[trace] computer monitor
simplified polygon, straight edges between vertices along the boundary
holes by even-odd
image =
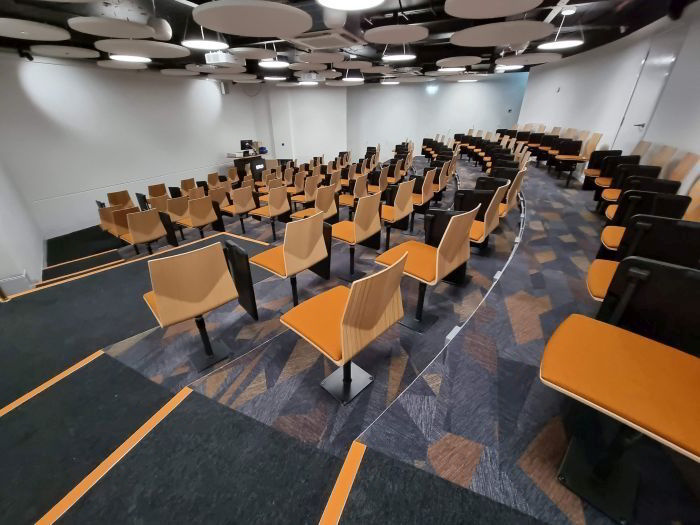
[[[253,140],[248,139],[246,140],[241,140],[240,145],[242,151],[246,150],[250,150],[253,149]]]

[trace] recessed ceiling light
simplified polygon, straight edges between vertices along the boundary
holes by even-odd
[[[505,71],[518,70],[524,68],[524,65],[497,65],[496,67],[496,71],[501,70],[501,71]]]
[[[316,0],[322,6],[334,9],[348,11],[355,11],[365,9],[367,9],[381,5],[385,0]]]
[[[189,39],[181,41],[183,46],[191,49],[206,50],[223,50],[229,48],[227,43],[214,40],[198,39]]]
[[[564,16],[568,16],[572,15],[576,13],[576,8],[574,7],[567,7],[563,9],[562,8],[561,14]]]
[[[405,54],[398,54],[384,55],[382,58],[383,61],[388,62],[398,62],[414,60],[416,57],[416,55],[411,53],[407,53]]]
[[[344,77],[342,80],[346,82],[364,82],[364,78],[360,77]]]
[[[263,59],[258,62],[259,66],[266,69],[280,69],[289,67],[289,62],[284,60],[276,59]]]
[[[346,69],[346,73],[342,79],[342,81],[347,82],[352,82],[359,83],[364,82],[364,77],[360,70],[350,69]]]
[[[462,72],[466,70],[466,68],[464,67],[439,67],[438,71],[446,73],[450,73],[455,72],[453,73]]]
[[[151,59],[146,57],[130,55],[122,55],[117,54],[113,55],[109,55],[112,60],[124,62],[141,63],[150,63]]]
[[[319,83],[316,81],[300,81],[297,83],[301,86],[315,86]]]
[[[478,80],[476,79],[461,79],[463,80],[458,80],[458,83],[471,83],[478,82]]]
[[[265,75],[264,80],[269,81],[282,81],[286,80],[287,77],[283,76],[266,76]]]
[[[570,48],[577,47],[584,44],[584,41],[579,39],[572,39],[568,40],[558,40],[551,42],[549,42],[538,45],[538,49],[543,50],[552,50],[565,49]]]

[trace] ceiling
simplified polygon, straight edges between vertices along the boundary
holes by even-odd
[[[458,55],[472,55],[481,57],[481,64],[467,68],[476,73],[493,73],[497,58],[520,52],[536,52],[538,43],[552,40],[554,35],[512,48],[507,46],[463,47],[450,44],[450,36],[457,31],[483,24],[513,20],[547,21],[558,29],[563,19],[559,38],[582,38],[585,43],[579,47],[557,51],[564,56],[582,52],[620,38],[666,15],[669,3],[679,4],[679,0],[544,0],[536,7],[526,12],[506,18],[473,20],[453,17],[445,13],[445,0],[385,0],[381,6],[359,12],[349,12],[343,29],[355,37],[361,44],[337,49],[328,49],[323,51],[342,51],[380,66],[384,45],[364,43],[364,31],[387,25],[399,24],[420,25],[430,30],[427,38],[409,45],[417,57],[413,62],[399,64],[412,68],[406,71],[415,75],[437,69],[435,61]],[[197,26],[192,17],[193,5],[206,4],[207,0],[102,0],[85,3],[65,3],[43,0],[1,0],[0,17],[17,18],[50,24],[69,29],[67,19],[77,16],[104,16],[144,23],[154,14],[168,21],[173,31],[172,43],[178,44]],[[56,42],[43,42],[0,37],[0,47],[27,51],[32,44],[53,44],[77,46],[94,49],[94,43],[102,38],[70,30],[71,40]],[[288,53],[292,62],[297,51],[305,51],[300,45],[278,39],[245,37],[227,34],[221,36],[231,47],[271,45],[273,39],[278,52]],[[323,8],[313,0],[290,0],[284,3],[307,12],[313,19],[312,31],[327,30],[323,20]],[[186,58],[153,59],[149,69],[181,68],[188,64],[204,62],[204,52],[194,51]],[[263,76],[256,61],[247,60],[247,72]],[[559,10],[564,6],[577,8],[575,14],[563,18]],[[365,74],[366,83],[379,81],[381,74]],[[295,79],[291,70],[282,70],[292,83]],[[108,59],[108,54],[102,51],[100,59]],[[528,71],[529,65],[520,71]]]

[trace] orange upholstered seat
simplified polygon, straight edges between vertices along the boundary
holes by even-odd
[[[587,284],[590,295],[595,299],[601,301],[604,299],[619,263],[615,261],[600,259],[594,260],[589,268],[587,276]]]
[[[381,205],[381,219],[384,220],[391,222],[394,222],[395,210],[394,206],[385,205]]]
[[[270,217],[270,210],[269,206],[263,206],[261,207],[251,211],[250,212],[251,215],[255,215],[267,217]]]
[[[355,244],[356,240],[355,233],[355,229],[354,225],[352,221],[342,221],[332,225],[332,235],[333,237],[344,241],[350,244]]]
[[[625,227],[617,226],[606,226],[603,230],[601,236],[601,240],[605,247],[611,250],[616,250],[619,246],[625,231]]]
[[[476,242],[480,242],[484,236],[484,222],[480,221],[474,220],[471,226],[470,233],[470,239]]]
[[[595,179],[595,183],[598,187],[605,188],[609,188],[612,183],[612,178],[610,177],[599,177]]]
[[[431,283],[435,280],[436,270],[436,260],[438,251],[435,247],[416,241],[408,241],[385,252],[376,258],[376,262],[385,266],[390,266],[399,260],[404,254],[408,254],[403,273],[426,283]]]
[[[264,251],[254,256],[250,261],[250,262],[265,268],[280,276],[284,276],[286,275],[283,249],[284,251],[284,246],[278,246]]]
[[[584,170],[584,175],[591,177],[599,177],[601,173],[600,169],[587,168],[585,169]]]
[[[509,210],[508,209],[508,205],[505,203],[499,203],[499,217],[501,217],[501,218],[505,216]]]
[[[618,208],[618,204],[612,204],[606,207],[605,215],[608,219],[612,220]]]
[[[283,315],[280,320],[287,326],[291,326],[300,335],[311,342],[315,347],[334,361],[342,360],[341,324],[345,308],[351,290],[344,286],[337,286],[326,292],[306,300]]]
[[[622,190],[621,189],[607,188],[602,193],[602,198],[607,201],[612,202],[616,202],[619,198]]]
[[[565,320],[557,329],[546,346],[541,363],[540,377],[546,384],[596,408],[695,459],[700,460],[700,419],[697,415],[700,396],[700,359],[690,354],[594,319],[575,314]]]

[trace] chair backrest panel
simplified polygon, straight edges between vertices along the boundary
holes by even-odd
[[[158,197],[166,195],[167,191],[166,186],[163,182],[159,184],[151,185],[148,186],[148,193],[149,197]]]
[[[140,212],[140,208],[136,207],[129,207],[125,208],[121,208],[113,211],[112,216],[114,225],[114,229],[113,233],[118,236],[121,236],[129,233],[128,220],[128,215],[131,214]]]
[[[233,191],[231,195],[232,201],[235,207],[235,211],[239,214],[249,212],[257,207],[254,200],[253,195],[252,187],[246,186]]]
[[[149,200],[150,207],[155,209],[160,212],[168,212],[168,199],[167,195],[161,195],[163,196],[151,197]]]
[[[183,196],[177,198],[169,199],[167,202],[167,210],[171,217],[177,220],[187,215],[188,211],[188,197]]]
[[[289,202],[287,196],[287,191],[285,187],[272,188],[269,193],[268,204],[270,212],[270,216],[274,217],[282,214],[290,210]]]
[[[484,215],[484,234],[487,235],[491,233],[499,224],[499,205],[502,201],[505,195],[510,182],[500,178],[506,183],[497,188]]]
[[[186,193],[196,187],[195,179],[193,178],[188,178],[190,179],[185,179],[181,180],[180,186],[182,190]]]
[[[232,279],[221,244],[217,242],[203,248],[177,255],[148,261],[152,286],[158,311],[157,315],[162,328],[187,320],[194,318],[237,298],[238,294]]]
[[[205,195],[205,188],[200,186],[192,189],[188,191],[187,196],[191,199],[199,199],[204,197]]]
[[[133,243],[140,243],[152,241],[160,238],[166,236],[166,231],[162,223],[158,210],[152,209],[150,210],[137,213],[132,213],[127,215],[128,228],[131,235],[131,239]]]
[[[283,251],[286,275],[290,276],[307,269],[328,256],[323,234],[323,214],[319,212],[311,217],[287,223],[283,247]]]
[[[397,221],[409,215],[413,210],[412,194],[416,179],[411,179],[399,184],[393,206],[394,210],[394,221]]]
[[[405,255],[392,265],[376,273],[353,282],[343,315],[341,323],[341,333],[342,359],[344,363],[350,360],[369,344],[392,326],[403,317],[403,310],[400,284],[407,255]]]
[[[121,190],[123,191],[111,192],[107,194],[109,206],[133,207],[133,202],[127,190]]]
[[[215,187],[219,185],[220,184],[218,172],[212,172],[214,173],[209,173],[207,176],[207,182],[210,188],[211,187]]]
[[[367,187],[367,183],[368,175],[358,175],[355,180],[355,184],[353,192],[353,196],[358,199],[364,197],[368,195]]]
[[[437,250],[436,271],[436,282],[440,281],[444,277],[468,260],[470,255],[470,232],[473,221],[478,212],[479,206],[473,209],[473,210],[453,216],[450,220],[441,240]]]
[[[195,199],[190,199],[188,203],[188,212],[192,222],[193,226],[198,227],[213,223],[217,220],[217,217],[212,204],[212,199],[209,197],[202,197]]]
[[[381,231],[381,225],[379,209],[381,194],[377,193],[372,195],[360,198],[357,204],[355,216],[353,223],[354,224],[356,241],[358,243],[363,241]]]
[[[217,202],[221,206],[228,205],[228,200],[227,195],[226,188],[222,186],[223,187],[210,188],[209,192],[209,196],[213,202]]]

